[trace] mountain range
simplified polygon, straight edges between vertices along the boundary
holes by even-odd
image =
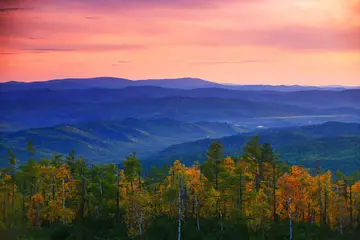
[[[73,124],[88,121],[120,121],[130,117],[151,119],[158,118],[171,118],[189,122],[206,121],[213,121],[228,122],[234,124],[241,124],[246,123],[250,127],[264,126],[271,127],[320,123],[328,121],[360,122],[360,90],[356,89],[336,91],[319,90],[288,92],[266,91],[243,91],[218,88],[181,89],[147,86],[138,87],[128,87],[120,89],[103,89],[99,88],[83,89],[70,89],[56,90],[44,89],[1,92],[0,97],[2,108],[0,115],[0,131],[13,131],[32,128],[51,126],[68,123]]]
[[[34,143],[38,151],[36,156],[50,158],[53,152],[65,154],[75,148],[79,154],[94,162],[118,161],[133,151],[137,151],[145,166],[160,165],[178,159],[189,165],[195,160],[204,160],[206,150],[212,141],[219,140],[224,144],[226,154],[239,156],[243,145],[254,135],[259,135],[261,142],[270,142],[286,161],[314,168],[314,160],[322,160],[326,169],[349,171],[359,166],[360,112],[360,89],[356,87],[351,88],[336,86],[323,87],[309,86],[233,85],[216,83],[196,78],[133,80],[108,77],[98,77],[85,79],[71,78],[28,83],[20,82],[12,82],[0,83],[0,141],[1,163],[5,163],[8,149],[14,149],[19,159],[27,159],[29,155],[26,150],[26,144],[29,139],[34,139]]]
[[[208,121],[227,122],[238,124],[250,119],[252,123],[259,124],[266,122],[264,118],[268,118],[273,121],[278,117],[309,116],[339,117],[337,112],[324,109],[316,109],[306,108],[283,104],[267,102],[257,102],[240,99],[210,98],[166,97],[168,98],[139,98],[113,102],[89,102],[50,100],[45,101],[41,100],[26,101],[28,100],[9,101],[4,104],[0,116],[0,120],[3,124],[3,131],[7,129],[11,130],[50,126],[69,123],[72,124],[91,121],[119,121],[129,118],[143,118],[147,119],[168,118],[189,122]]]
[[[337,107],[342,108],[350,107],[360,109],[358,102],[360,102],[360,89],[354,89],[337,91],[323,90],[307,90],[292,92],[266,91],[255,91],[235,90],[219,88],[180,89],[149,86],[141,86],[137,87],[127,87],[119,89],[105,89],[101,88],[79,89],[64,89],[60,90],[42,89],[14,91],[6,91],[1,93],[0,98],[1,102],[20,101],[62,101],[93,102],[112,102],[121,101],[138,98],[156,98],[177,97],[200,98],[215,98],[238,99],[261,102],[270,102],[294,105],[304,107],[333,108]]]
[[[105,88],[115,89],[133,86],[154,86],[170,88],[185,89],[208,88],[214,88],[212,87],[239,90],[251,90],[262,91],[266,90],[281,91],[318,90],[334,90],[334,91],[347,89],[346,87],[340,86],[332,86],[324,87],[308,86],[290,85],[292,86],[280,85],[276,86],[268,85],[245,85],[221,84],[197,78],[183,77],[185,78],[163,79],[130,80],[129,79],[109,77],[97,77],[93,78],[71,78],[50,80],[46,81],[30,82],[21,82],[13,81],[2,83],[0,83],[0,92],[11,91],[42,89],[60,90],[71,89]]]

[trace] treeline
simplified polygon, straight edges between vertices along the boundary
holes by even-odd
[[[254,137],[244,146],[244,153],[240,158],[224,157],[221,143],[215,142],[209,147],[206,161],[201,164],[195,162],[193,166],[186,166],[176,160],[171,166],[143,171],[140,161],[134,152],[118,165],[112,163],[101,165],[90,164],[82,157],[76,157],[74,150],[66,156],[54,154],[52,159],[41,159],[37,162],[32,156],[25,165],[19,165],[15,152],[9,151],[9,167],[1,170],[0,177],[0,221],[1,239],[179,239],[354,239],[360,227],[360,184],[358,171],[349,177],[341,173],[322,172],[319,161],[313,172],[300,166],[287,166],[273,150],[270,144],[260,144],[258,137]],[[36,150],[29,141],[28,151],[34,155]]]

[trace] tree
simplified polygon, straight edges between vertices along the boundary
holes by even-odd
[[[247,143],[244,147],[244,151],[243,158],[250,162],[251,164],[250,169],[254,170],[255,180],[255,187],[256,191],[259,191],[261,185],[263,170],[263,161],[262,147],[260,143],[259,142],[259,136],[253,136]],[[264,157],[268,157],[269,153],[265,153]],[[265,145],[267,151],[267,145]]]
[[[27,150],[31,155],[31,159],[35,159],[34,158],[36,151],[35,147],[33,145],[33,139],[30,139],[27,144]]]
[[[78,211],[78,218],[82,220],[85,216],[85,207],[86,203],[88,204],[87,184],[86,183],[88,171],[89,171],[87,165],[86,161],[82,156],[81,158],[76,160],[74,166],[75,178],[78,183],[80,183],[80,205]],[[89,211],[89,206],[88,209]]]
[[[216,191],[219,191],[219,177],[223,167],[223,147],[221,143],[219,142],[215,142],[210,145],[207,155],[207,160],[203,165],[203,171],[205,176],[209,181],[212,185]],[[218,218],[220,221],[219,202],[217,199],[215,211]]]
[[[204,182],[206,181],[205,176],[202,175],[199,164],[197,162],[190,168],[186,169],[186,175],[188,180],[187,184],[190,192],[190,196],[193,200],[193,212],[197,211],[196,212],[195,214],[196,218],[196,222],[198,231],[200,231],[200,202],[204,201],[205,199],[204,195],[206,194],[205,191],[205,186]]]
[[[90,167],[83,157],[75,159],[74,150],[64,159],[60,154],[53,154],[51,159],[42,158],[39,162],[33,157],[25,164],[19,165],[14,152],[9,152],[8,159],[10,167],[0,170],[0,231],[5,230],[15,236],[17,232],[30,234],[35,231],[34,239],[57,238],[62,239],[71,235],[82,238],[93,235],[94,239],[134,238],[139,239],[150,239],[157,238],[166,239],[177,238],[190,239],[231,238],[237,234],[251,238],[262,235],[262,239],[285,239],[290,235],[290,239],[314,239],[321,238],[338,239],[339,235],[347,239],[355,239],[353,226],[359,226],[360,216],[360,184],[358,172],[348,176],[339,172],[334,182],[331,171],[324,171],[312,176],[308,170],[301,166],[293,165],[289,167],[282,162],[270,144],[259,145],[259,138],[252,138],[244,148],[244,154],[241,158],[223,157],[223,146],[219,143],[213,143],[208,150],[208,159],[200,166],[197,162],[189,168],[177,160],[169,167],[146,169],[142,171],[140,161],[134,153],[126,157],[121,171],[116,164],[94,164]],[[18,231],[17,224],[19,214],[13,218],[13,212],[22,213],[22,229]],[[272,224],[276,221],[289,221],[290,227],[284,231],[283,224]],[[332,231],[338,227],[340,234]],[[313,224],[304,226],[307,220]],[[52,237],[48,236],[48,232],[54,232]],[[54,236],[61,233],[65,236]],[[83,230],[77,231],[81,225]],[[70,222],[73,227],[67,226]],[[317,227],[321,223],[323,227]]]
[[[16,157],[16,156],[13,151],[9,150],[9,157],[8,159],[12,169],[11,168],[12,182],[12,210],[14,213],[15,207],[15,171],[17,162]]]
[[[310,201],[309,197],[311,196],[309,192],[310,188],[313,184],[313,179],[309,173],[303,168],[298,166],[291,166],[290,173],[286,173],[281,176],[278,181],[278,192],[277,192],[279,199],[278,203],[278,207],[280,215],[283,219],[289,217],[290,223],[291,225],[295,214],[296,219],[299,220],[304,212],[308,202]],[[290,233],[292,233],[292,229],[290,227]]]
[[[139,159],[136,157],[136,153],[134,152],[132,155],[128,156],[127,156],[125,161],[123,161],[124,171],[125,176],[128,182],[130,182],[131,190],[132,194],[135,191],[134,186],[136,179],[138,180],[138,187],[141,188],[140,175],[141,177],[141,167]]]

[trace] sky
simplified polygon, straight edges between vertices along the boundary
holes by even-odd
[[[290,85],[294,84],[307,85],[337,85],[360,86],[360,0],[45,0],[0,0],[0,82],[11,81],[37,81],[73,77],[86,77],[107,76],[137,79],[192,77],[200,78],[220,83]]]

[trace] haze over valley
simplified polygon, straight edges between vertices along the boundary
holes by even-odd
[[[264,141],[272,142],[289,163],[306,162],[306,167],[312,167],[318,156],[324,162],[323,166],[330,169],[339,161],[340,166],[336,165],[340,169],[348,170],[359,164],[359,154],[356,154],[359,141],[359,126],[353,123],[360,123],[360,89],[343,87],[280,86],[262,85],[223,85],[204,80],[192,78],[166,79],[133,81],[120,78],[99,77],[88,79],[67,79],[28,83],[8,82],[0,84],[1,100],[4,105],[0,116],[2,141],[0,151],[4,157],[9,149],[15,150],[24,160],[30,156],[26,149],[27,140],[32,139],[35,146],[40,149],[36,157],[51,157],[54,152],[66,154],[74,148],[91,162],[98,163],[113,162],[125,158],[130,152],[137,152],[139,157],[145,160],[147,165],[157,165],[188,157],[187,161],[202,160],[206,158],[206,154],[202,153],[214,139],[233,135],[238,136],[239,140],[231,140],[231,151],[224,151],[228,154],[240,154],[245,139],[260,134]],[[297,135],[292,136],[295,127],[312,125],[321,132],[324,126],[333,126],[325,128],[328,133],[341,129],[345,131],[331,136],[318,136],[314,138],[309,132],[301,133],[306,138],[294,145],[277,144],[277,140],[290,138],[296,141]],[[324,147],[338,142],[346,148],[334,162],[333,156],[313,153],[314,149],[307,149],[308,145],[320,144]],[[205,139],[196,152],[189,150],[197,145],[191,142]],[[190,144],[183,152],[181,143]],[[273,129],[281,129],[281,133],[271,133]],[[227,137],[219,141],[228,142]],[[225,143],[225,149],[230,148]],[[330,122],[343,122],[337,124]]]

